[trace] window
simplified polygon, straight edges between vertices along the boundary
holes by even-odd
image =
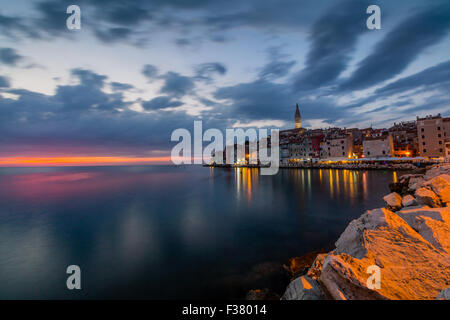
[[[442,141],[439,141],[439,144],[442,145]]]
[[[384,150],[382,152],[384,156],[386,153],[386,151]]]
[[[341,153],[344,155],[342,156],[345,156],[345,152]]]
[[[421,132],[424,132],[424,128],[421,128]]]
[[[438,137],[441,138],[441,134],[438,134]]]
[[[426,153],[428,151],[425,149],[423,149],[423,152]]]
[[[425,139],[425,137],[426,136],[422,135],[422,139]]]
[[[370,151],[368,151],[367,154],[370,155]]]
[[[439,148],[439,152],[442,153],[443,151],[442,147],[440,150]]]
[[[425,142],[421,143],[425,146],[427,144]]]
[[[438,126],[437,129],[439,132],[441,129],[441,127]]]

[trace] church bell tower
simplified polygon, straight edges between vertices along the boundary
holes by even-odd
[[[298,104],[296,105],[295,118],[295,128],[297,129],[301,128],[301,121],[302,119],[300,113]]]

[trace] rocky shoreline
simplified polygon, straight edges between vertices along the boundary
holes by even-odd
[[[294,258],[305,263],[295,272],[291,272],[292,279],[280,300],[317,300],[322,299],[345,300],[385,299],[394,300],[419,300],[450,299],[450,164],[430,166],[423,174],[407,174],[400,177],[399,181],[390,185],[391,193],[384,197],[385,207],[366,211],[361,217],[352,221],[335,243],[335,249],[327,253],[312,253],[306,258]],[[246,299],[265,299],[267,290],[250,290]],[[291,260],[289,267],[296,266]],[[378,271],[379,277],[374,277]]]

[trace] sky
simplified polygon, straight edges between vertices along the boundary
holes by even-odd
[[[371,1],[359,0],[127,0],[66,1],[46,0],[0,0],[0,166],[21,165],[155,163],[167,162],[174,143],[170,141],[171,132],[179,127],[193,131],[193,120],[203,120],[203,128],[292,128],[296,102],[300,107],[305,128],[345,127],[389,127],[393,123],[431,114],[449,115],[450,103],[450,4],[448,0]],[[370,30],[366,27],[367,7],[374,4],[381,8],[381,30]],[[81,10],[81,30],[67,30],[67,6],[77,4]]]

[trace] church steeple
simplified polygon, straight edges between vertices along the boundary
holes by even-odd
[[[296,105],[295,119],[294,117],[295,121],[295,128],[297,129],[301,128],[301,119],[302,121],[299,109],[298,102]]]

